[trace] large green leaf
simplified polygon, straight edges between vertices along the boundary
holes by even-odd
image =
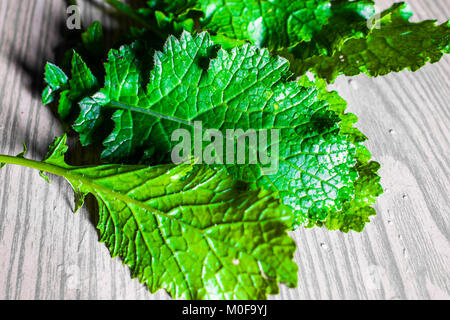
[[[278,293],[278,283],[283,282],[293,288],[297,282],[297,265],[292,261],[296,243],[286,234],[292,223],[292,213],[268,192],[260,190],[247,190],[245,185],[236,184],[224,169],[215,170],[206,166],[166,165],[153,167],[130,165],[106,165],[87,167],[76,167],[65,164],[64,155],[67,149],[65,136],[55,140],[45,161],[39,162],[16,157],[0,156],[0,162],[24,165],[65,177],[75,189],[76,209],[82,206],[84,197],[90,192],[98,200],[100,238],[108,247],[113,257],[118,256],[131,268],[132,275],[147,285],[152,293],[164,287],[174,298],[197,299],[265,299],[268,294]]]
[[[297,74],[302,74],[309,70],[331,82],[339,75],[353,76],[362,73],[372,76],[378,76],[407,69],[411,71],[416,71],[428,63],[438,62],[444,54],[449,52],[450,38],[450,21],[437,26],[435,21],[429,20],[417,23],[408,22],[412,14],[404,3],[400,3],[374,17],[369,24],[370,28],[365,34],[354,37],[346,37],[341,42],[336,41],[333,50],[326,55],[314,55],[310,57],[304,58],[304,48],[300,45],[294,48],[284,50],[277,53],[283,55],[291,61],[292,70]],[[367,22],[358,22],[353,25],[354,29],[365,29]]]
[[[243,40],[248,40],[257,45],[273,49],[292,46],[302,41],[310,41],[314,33],[320,30],[331,14],[331,5],[329,0],[302,0],[298,1],[284,0],[273,0],[269,1],[249,0],[232,1],[218,0],[200,0],[194,1],[179,0],[175,1],[163,0],[149,1],[149,7],[161,13],[173,14],[182,18],[187,18],[184,14],[188,9],[203,12],[201,23],[203,29],[220,35],[223,43],[233,43],[228,39]]]
[[[227,170],[238,179],[275,192],[284,202],[296,211],[296,225],[326,224],[329,228],[347,231],[351,229],[361,231],[369,215],[374,213],[370,206],[381,192],[376,173],[378,166],[369,162],[371,156],[361,143],[366,139],[352,124],[356,121],[356,116],[344,114],[345,102],[335,93],[328,93],[322,80],[312,84],[307,78],[290,82],[289,63],[285,59],[271,56],[267,51],[248,45],[228,51],[218,50],[207,33],[198,34],[194,39],[189,33],[184,33],[180,40],[170,36],[163,51],[155,54],[155,66],[148,77],[141,67],[143,57],[139,54],[138,45],[122,47],[109,53],[104,88],[95,94],[82,100],[80,104],[81,112],[73,128],[80,133],[81,142],[86,144],[98,137],[97,130],[110,117],[114,122],[114,129],[104,141],[103,159],[113,162],[122,161],[134,161],[139,158],[146,162],[152,160],[157,163],[170,160],[171,151],[178,141],[172,141],[171,136],[175,129],[183,128],[192,132],[195,121],[201,121],[204,129],[217,129],[225,133],[227,129],[279,130],[279,169],[275,173],[264,175],[262,164],[227,165]],[[362,193],[356,187],[364,180]],[[333,223],[327,222],[333,214]]]
[[[278,50],[274,48],[275,51],[283,52],[287,50],[295,55],[295,59],[305,59],[314,56],[324,55],[329,56],[339,49],[345,41],[354,38],[361,38],[365,36],[368,30],[367,26],[367,22],[375,13],[375,3],[371,0],[358,0],[354,1],[342,0],[337,0],[330,3],[330,8],[331,14],[326,24],[319,31],[315,32],[311,40],[302,42],[298,44],[293,43]],[[288,54],[285,55],[295,61]]]
[[[175,1],[157,0],[148,3],[151,10],[141,10],[149,19],[156,19],[161,27],[166,28],[170,26],[169,22],[176,25],[187,19],[193,19],[185,12],[190,10],[199,11],[202,16],[200,23],[201,28],[214,34],[214,41],[228,47],[232,47],[246,40],[260,47],[266,47],[291,61],[291,70],[297,75],[305,74],[309,69],[331,83],[340,74],[351,76],[366,73],[372,77],[406,69],[414,71],[422,67],[428,62],[433,63],[439,61],[443,54],[449,52],[450,36],[449,22],[439,25],[434,21],[429,20],[418,23],[408,22],[412,14],[406,3],[397,3],[379,15],[375,15],[375,3],[371,0],[356,0],[317,1],[303,0],[294,1],[284,0],[265,1],[247,0],[233,2],[212,0]]]

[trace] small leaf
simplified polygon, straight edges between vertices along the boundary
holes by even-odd
[[[66,74],[57,66],[53,64],[48,62],[45,67],[45,74],[44,81],[48,84],[45,88],[42,93],[42,100],[43,104],[50,104],[54,99],[57,91],[67,87],[68,83],[68,78]]]
[[[64,157],[68,149],[67,142],[67,135],[63,135],[63,136],[55,138],[54,142],[50,145],[49,149],[45,158],[43,162],[57,166],[65,167],[69,167],[66,163]]]
[[[70,99],[69,96],[70,90],[65,90],[61,92],[58,107],[58,114],[60,115],[61,119],[65,120],[70,114],[72,110],[73,103]]]
[[[27,147],[25,143],[26,142],[22,142],[23,147],[23,151],[17,155],[15,156],[19,158],[24,158],[27,151]]]
[[[100,22],[96,21],[91,24],[85,32],[81,35],[85,50],[87,50],[90,55],[94,57],[100,58],[103,56],[104,48],[104,37],[102,27]]]
[[[71,100],[76,101],[81,97],[87,95],[97,88],[98,85],[97,80],[78,53],[73,52],[72,63],[72,77],[69,82],[70,84],[70,92],[68,96]]]
[[[45,67],[45,77],[44,79],[45,81],[53,91],[54,91],[58,90],[66,85],[67,85],[68,79],[68,78],[64,72],[57,66],[51,63],[47,63]]]
[[[83,207],[85,198],[86,197],[86,193],[81,192],[74,190],[74,213],[76,213]]]
[[[55,94],[53,90],[50,86],[46,86],[43,91],[42,94],[42,101],[44,105],[49,104],[54,100]]]
[[[46,182],[50,184],[50,180],[48,176],[46,175],[44,171],[39,171],[40,178],[41,176]]]

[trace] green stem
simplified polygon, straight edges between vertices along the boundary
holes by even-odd
[[[108,4],[112,6],[119,11],[123,13],[144,27],[152,32],[163,40],[167,39],[167,35],[160,31],[158,27],[153,23],[150,21],[148,21],[142,17],[142,16],[137,13],[130,7],[124,3],[118,0],[105,0]]]
[[[66,177],[67,173],[67,169],[43,162],[36,161],[23,158],[19,157],[4,155],[0,155],[0,163],[18,165],[36,169],[42,171],[65,177]]]

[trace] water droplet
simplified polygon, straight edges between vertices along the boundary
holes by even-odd
[[[392,221],[390,220],[387,221],[388,224],[392,224]]]
[[[320,243],[320,245],[323,249],[327,250],[328,248],[327,244],[325,243]]]
[[[357,81],[353,79],[349,79],[348,82],[349,85],[354,89],[358,89],[358,85]]]
[[[395,134],[396,133],[394,129],[389,129],[388,133],[389,131],[389,134]]]
[[[408,199],[408,195],[407,194],[403,194],[402,198],[405,200]]]

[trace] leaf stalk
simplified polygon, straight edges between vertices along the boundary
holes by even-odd
[[[23,166],[43,171],[57,175],[65,177],[67,172],[67,168],[62,168],[51,164],[23,158],[19,157],[4,155],[0,155],[0,163],[6,164],[10,164]]]

